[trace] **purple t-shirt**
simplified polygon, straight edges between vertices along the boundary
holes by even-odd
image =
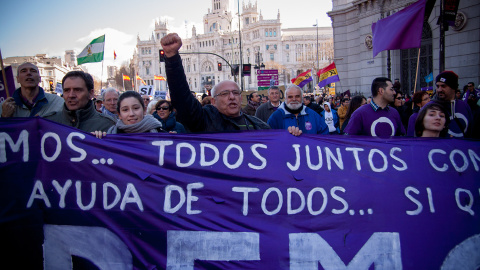
[[[407,131],[407,136],[411,137],[415,137],[415,123],[418,116],[418,112],[416,112],[412,114],[409,119]]]
[[[384,109],[379,108],[375,111],[371,105],[362,105],[352,115],[347,126],[344,131],[347,135],[358,135],[377,136],[383,138],[387,138],[391,136],[399,136],[405,134],[405,130],[402,124],[400,116],[397,110],[388,107]]]

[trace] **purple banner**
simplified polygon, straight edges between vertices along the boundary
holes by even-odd
[[[278,74],[278,70],[257,70],[257,75],[266,74]]]
[[[15,90],[14,76],[13,73],[11,66],[7,66],[6,68],[5,66],[5,72],[7,83],[10,98],[12,96]],[[1,102],[7,98],[6,88],[4,83],[3,80],[3,76],[1,72],[4,72],[0,70],[0,102]]]
[[[395,138],[389,140],[365,137],[303,135],[295,137],[282,130],[211,134],[138,134],[108,135],[103,139],[39,118],[23,119],[0,119],[0,236],[2,248],[0,263],[1,269],[72,269],[72,265],[95,265],[99,269],[320,269],[320,265],[325,269],[454,269],[460,267],[474,270],[480,258],[480,142],[454,139]]]

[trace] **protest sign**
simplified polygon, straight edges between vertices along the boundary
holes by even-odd
[[[470,270],[478,265],[480,244],[480,142],[456,139],[402,138],[385,139],[362,137],[303,135],[297,138],[282,130],[208,134],[138,134],[108,135],[103,139],[39,118],[21,119],[0,119],[0,235],[2,250],[0,263],[2,267],[20,265],[24,268],[71,269],[71,265],[83,260],[104,269],[320,269],[320,265],[325,269],[456,269],[460,266]]]

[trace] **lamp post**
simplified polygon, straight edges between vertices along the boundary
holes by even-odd
[[[318,36],[319,38],[318,33],[318,19],[316,20],[316,24],[312,25],[316,27],[316,55],[317,69],[319,69],[319,63],[318,48]]]
[[[225,19],[229,22],[229,28],[231,39],[230,46],[231,44],[231,62],[233,65],[234,59],[234,52],[233,39],[234,41],[232,26],[233,16],[232,19],[230,15],[229,17],[227,13],[226,10],[224,15],[218,15],[218,17]],[[234,78],[236,81],[235,77],[234,75]]]
[[[242,48],[241,29],[241,18],[240,11],[239,0],[238,1],[238,12],[239,30],[239,41],[240,59],[240,69],[239,67],[241,86],[241,87],[242,92],[244,87],[243,76],[243,61]]]

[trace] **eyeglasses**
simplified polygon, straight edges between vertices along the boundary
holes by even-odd
[[[401,97],[398,97],[395,99],[399,100],[403,100],[405,98]]]
[[[169,110],[169,107],[159,107],[157,108],[155,109],[157,110]]]
[[[222,97],[226,97],[230,95],[231,92],[235,97],[236,97],[240,96],[242,92],[241,90],[225,90],[215,95],[214,97],[220,96]]]

